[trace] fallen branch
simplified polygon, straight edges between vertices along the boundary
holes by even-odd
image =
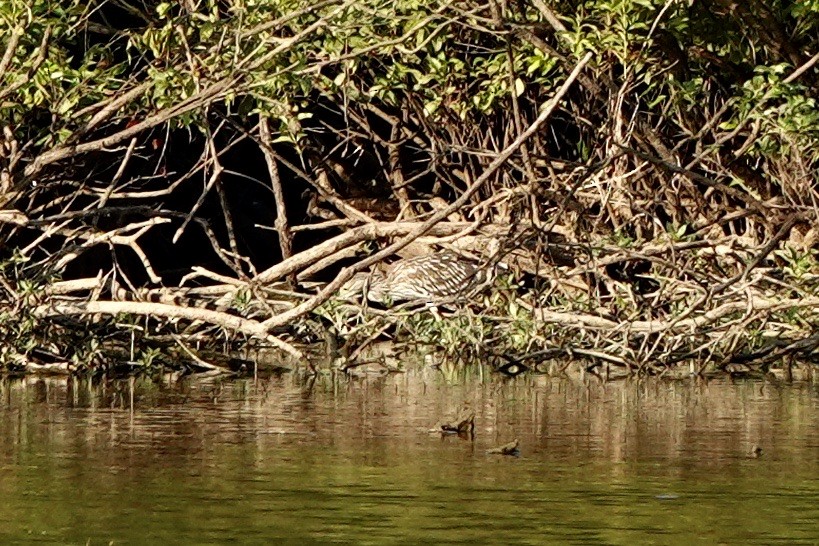
[[[774,300],[761,297],[754,297],[747,301],[734,301],[722,305],[695,317],[684,320],[652,321],[639,320],[624,322],[620,322],[602,317],[593,315],[552,311],[540,308],[532,310],[536,320],[548,323],[560,324],[565,327],[578,328],[591,328],[609,330],[625,327],[631,332],[654,333],[687,331],[692,332],[710,325],[726,317],[736,313],[746,312],[750,309],[757,311],[781,311],[800,308],[814,308],[819,310],[819,298],[809,298]]]
[[[105,301],[89,301],[85,302],[59,303],[37,306],[31,313],[38,318],[52,318],[61,316],[106,314],[110,315],[125,314],[205,322],[263,340],[293,356],[300,359],[304,356],[302,352],[286,342],[270,334],[270,329],[257,321],[231,315],[227,313],[205,309],[185,307],[151,302]]]

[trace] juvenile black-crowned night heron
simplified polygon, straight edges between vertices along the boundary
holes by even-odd
[[[359,273],[342,288],[342,295],[360,294],[365,291],[369,300],[380,303],[409,301],[428,302],[457,299],[467,297],[493,279],[492,267],[486,266],[464,257],[452,251],[444,251],[401,260],[392,264],[386,272]]]

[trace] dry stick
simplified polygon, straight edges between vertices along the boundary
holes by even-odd
[[[336,278],[315,296],[291,310],[264,321],[262,325],[269,329],[288,324],[292,321],[313,310],[326,301],[346,282],[356,273],[390,256],[430,230],[435,225],[467,203],[479,190],[486,181],[495,174],[524,143],[528,138],[535,134],[551,115],[565,94],[577,78],[580,72],[592,58],[592,53],[588,52],[574,68],[564,83],[535,120],[517,139],[506,148],[499,155],[463,194],[450,205],[438,211],[425,222],[406,236],[368,258],[349,268],[343,269]]]
[[[554,29],[560,32],[567,32],[566,28],[560,20],[548,6],[541,0],[532,0],[535,6]]]
[[[299,272],[296,278],[299,282],[309,280],[319,272],[344,259],[353,258],[361,251],[362,243],[356,243],[331,255],[321,259]]]
[[[195,363],[194,365],[210,371],[218,372],[224,374],[236,374],[232,370],[209,363],[201,358],[191,349],[186,346],[179,336],[171,334],[172,338],[180,347]]]
[[[199,197],[185,217],[182,223],[175,233],[172,239],[172,243],[176,244],[185,231],[188,225],[195,217],[198,210],[204,203],[207,196],[210,191],[218,182],[222,172],[223,168],[220,162],[216,161],[217,156],[214,148],[208,146],[209,154],[211,157],[210,161],[206,161],[205,165],[209,162],[213,163],[212,172]],[[235,263],[230,263],[231,267],[235,269]],[[209,139],[212,143],[212,139],[209,136]]]
[[[803,74],[808,70],[814,66],[819,60],[819,53],[816,53],[807,61],[786,78],[783,81],[783,83],[788,84],[799,78]]]
[[[239,276],[243,276],[242,265],[242,261],[237,242],[232,214],[228,202],[227,196],[223,186],[221,174],[225,171],[219,159],[219,155],[215,145],[213,134],[208,127],[207,131],[208,137],[208,146],[212,160],[214,170],[218,171],[219,175],[216,180],[215,186],[222,210],[224,224],[231,252],[230,256],[234,271]],[[250,274],[255,274],[254,268]]]
[[[165,122],[173,118],[211,103],[224,93],[232,89],[238,78],[228,77],[213,84],[199,93],[172,106],[153,114],[142,121],[111,135],[93,141],[77,144],[70,144],[57,146],[39,155],[24,171],[25,178],[30,179],[34,177],[50,164],[78,155],[93,151],[97,151],[114,146],[148,129]]]
[[[89,248],[99,244],[121,245],[129,247],[140,259],[151,282],[157,283],[161,282],[161,278],[154,271],[146,255],[137,242],[139,238],[150,230],[153,226],[165,223],[171,220],[155,217],[141,222],[137,222],[105,232],[88,235],[77,230],[73,232],[60,228],[55,229],[50,225],[46,233],[52,234],[59,233],[63,235],[69,240],[75,238],[83,239],[83,243],[77,246],[75,250],[69,250],[60,258],[55,267],[58,271],[62,270],[72,261]],[[135,232],[128,235],[123,235],[122,232]],[[30,244],[28,248],[35,248]]]
[[[19,77],[12,83],[3,89],[0,87],[0,99],[12,93],[29,81],[38,70],[46,58],[48,47],[52,32],[52,26],[47,26],[43,35],[37,54],[29,68],[26,77]]]
[[[674,244],[663,243],[658,245],[648,245],[631,250],[627,249],[615,248],[614,253],[578,266],[566,272],[562,273],[562,277],[568,278],[592,272],[608,265],[630,259],[639,258],[654,262],[672,266],[673,262],[667,262],[662,256],[668,253],[673,253],[704,248],[713,248],[730,240],[729,236],[712,241],[697,240]],[[600,251],[611,251],[610,247],[600,247]]]
[[[752,121],[753,115],[776,93],[776,88],[773,87],[767,91],[762,96],[745,115],[733,130],[717,139],[714,143],[705,149],[685,166],[686,169],[691,169],[699,163],[711,149],[719,148],[718,147],[737,136],[740,132],[744,130],[747,124]],[[817,53],[799,67],[791,74],[783,80],[783,83],[791,83],[807,71],[819,61],[819,53]]]
[[[325,26],[330,19],[357,1],[349,0],[328,14],[293,36],[283,40],[281,44],[257,59],[249,56],[238,64],[238,72],[226,76],[186,99],[170,107],[155,113],[136,124],[112,135],[90,142],[57,146],[39,155],[24,171],[25,178],[24,183],[39,174],[46,166],[64,159],[92,151],[97,151],[113,146],[146,130],[192,110],[205,106],[216,100],[225,93],[235,90],[234,86],[243,78],[244,74],[258,68],[268,60],[285,51],[319,28]],[[122,95],[121,100],[113,102],[89,123],[89,127],[110,115],[113,110],[148,89],[153,83],[146,82]],[[35,66],[45,58],[45,46],[51,31],[48,27],[44,37],[40,55],[35,62]],[[13,90],[13,86],[0,94]]]
[[[506,36],[506,49],[508,72],[507,74],[514,123],[516,132],[519,133],[523,130],[524,122],[520,107],[519,98],[516,87],[517,77],[514,66],[513,35],[510,34]],[[533,163],[528,150],[525,146],[521,148],[521,157],[525,173],[530,184],[535,185],[537,181],[534,171]],[[504,24],[500,12],[500,8],[494,0],[491,1],[490,7],[493,19],[497,29],[502,31]],[[533,219],[536,219],[536,212],[534,207],[532,207]]]
[[[746,204],[746,206],[752,209],[763,217],[767,217],[770,211],[762,202],[750,195],[742,192],[733,187],[721,183],[699,174],[690,170],[691,166],[681,167],[669,162],[618,143],[614,144],[626,152],[632,154],[653,164],[660,166],[669,171],[683,175],[692,180],[703,184],[720,192],[725,195],[732,197]]]
[[[9,36],[5,51],[3,56],[0,60],[0,77],[5,76],[5,73],[16,51],[16,49],[20,39],[24,33],[24,28],[20,26],[16,26],[12,31]]]
[[[127,166],[133,154],[138,140],[134,137],[131,140],[126,151],[124,158],[123,158],[117,171],[114,175],[105,191],[100,198],[96,208],[100,209],[104,208],[115,189],[117,184],[124,173]]]
[[[35,318],[47,318],[71,315],[82,315],[103,314],[112,315],[123,314],[140,315],[150,317],[162,317],[170,319],[181,319],[205,322],[261,339],[297,358],[303,358],[303,353],[291,345],[269,334],[269,329],[257,321],[247,319],[222,312],[199,308],[181,307],[174,305],[150,302],[110,301],[86,301],[82,302],[58,303],[51,305],[42,305],[35,308],[32,313]]]
[[[807,354],[816,350],[819,345],[819,334],[814,334],[807,337],[796,340],[784,346],[777,346],[776,342],[767,344],[759,350],[749,354],[742,355],[742,362],[752,362],[758,366],[772,363],[781,359],[786,356],[796,353],[803,353]]]
[[[7,125],[2,128],[2,136],[0,136],[0,149],[5,148],[0,154],[5,156],[5,169],[0,170],[0,192],[6,193],[11,186],[11,173],[15,172],[17,164],[22,157],[22,152],[19,148],[19,143],[15,138],[11,128]]]
[[[363,105],[366,110],[374,114],[392,126],[400,126],[402,131],[402,138],[415,143],[421,148],[426,148],[429,143],[421,138],[418,134],[422,131],[417,128],[410,128],[403,122],[396,117],[389,114],[384,111],[376,105],[370,102]],[[363,127],[365,121],[352,110],[348,113],[352,119],[356,120],[359,125]]]
[[[786,222],[772,238],[746,266],[739,280],[743,281],[747,279],[748,274],[758,266],[778,245],[782,240],[789,236],[792,228],[800,221],[809,221],[814,219],[810,213],[806,212],[796,213],[791,215]]]
[[[259,122],[259,137],[263,144],[262,149],[268,169],[277,210],[274,226],[277,232],[278,237],[283,260],[290,258],[292,254],[292,236],[289,229],[284,195],[275,156],[271,153],[272,149],[272,141],[268,117],[262,116]]]
[[[418,222],[374,222],[353,228],[341,234],[293,256],[266,270],[252,280],[256,283],[265,284],[273,282],[298,271],[324,258],[341,251],[350,246],[363,241],[373,240],[379,238],[405,235],[422,225]],[[458,232],[471,224],[464,222],[442,222],[432,228],[433,232],[440,235],[448,235]]]
[[[388,329],[392,326],[394,321],[387,319],[386,323],[365,339],[356,349],[352,351],[346,359],[346,369],[356,366],[351,363],[355,363],[362,352],[373,342],[377,339]]]
[[[287,160],[280,155],[272,148],[253,136],[248,135],[258,143],[259,147],[263,149],[265,154],[270,154],[276,161],[284,166],[297,176],[309,184],[315,189],[319,196],[349,218],[365,222],[375,222],[372,218],[351,206],[342,200],[327,183],[322,183],[320,173],[318,177],[320,179],[316,181],[298,167]],[[242,128],[235,126],[240,130]]]
[[[624,359],[602,351],[579,348],[571,348],[570,350],[566,350],[566,354],[571,356],[576,355],[582,356],[588,358],[592,358],[609,362],[620,365],[624,367],[628,367],[628,361]]]
[[[72,364],[66,361],[43,364],[35,362],[31,360],[26,360],[24,363],[24,369],[27,371],[32,371],[36,373],[63,374],[67,375],[71,373]]]
[[[418,31],[427,29],[429,25],[438,16],[429,16],[419,21],[411,28],[401,36],[391,40],[387,40],[356,49],[328,60],[321,61],[295,72],[296,75],[300,75],[314,73],[319,73],[325,66],[337,64],[352,59],[358,59],[366,56],[373,51],[394,46],[398,49],[404,49],[404,53],[416,53],[424,48],[426,44],[432,41],[435,37],[446,29],[446,25],[442,25],[434,30],[412,50],[406,50],[406,48],[400,48],[402,44],[409,41]],[[333,12],[329,17],[335,15]]]
[[[697,177],[690,170],[699,163],[709,151],[705,150],[679,171],[689,177],[716,188],[724,193],[731,195],[739,196],[738,198],[745,201],[752,199],[751,196],[741,197],[741,192],[710,180],[705,177]],[[532,0],[534,5],[557,33],[566,33],[567,29],[550,7],[542,0]],[[819,53],[798,69],[785,81],[791,81],[800,75],[819,60]],[[750,114],[727,136],[723,139],[718,139],[714,146],[719,146],[740,132],[749,118]],[[581,83],[598,96],[602,90],[596,82],[588,78],[581,78]],[[545,51],[552,50],[550,46],[535,36],[533,36],[535,45]],[[757,105],[762,103],[768,98],[766,93]],[[638,128],[640,134],[646,134],[643,129]],[[664,166],[669,168],[670,163],[664,161]],[[717,122],[717,116],[713,116],[712,121]],[[655,137],[649,140],[660,142]],[[679,145],[673,149],[679,149]]]
[[[734,301],[722,305],[696,317],[684,320],[673,319],[668,321],[656,320],[643,320],[635,321],[629,324],[629,332],[643,332],[656,333],[667,331],[695,330],[735,313],[747,311],[749,306],[758,311],[780,311],[785,309],[808,308],[819,308],[819,298],[802,298],[796,299],[774,300],[762,297],[753,297],[746,301]],[[592,328],[612,330],[622,326],[616,321],[593,315],[552,311],[540,308],[535,308],[534,312],[536,320],[579,328]]]
[[[46,296],[65,295],[77,292],[84,292],[96,289],[101,285],[102,280],[101,276],[63,281],[58,281],[44,287],[43,292]]]
[[[321,28],[326,26],[331,19],[343,11],[357,2],[359,0],[348,0],[339,6],[326,15],[321,17],[311,24],[291,37],[281,39],[279,46],[259,57],[254,60],[252,54],[238,63],[238,68],[251,72],[258,69],[277,55],[289,49],[310,34]],[[251,59],[254,62],[250,63]]]
[[[206,168],[210,162],[208,149],[204,148],[202,153],[196,163],[184,174],[162,189],[149,191],[134,191],[130,192],[122,191],[117,192],[110,195],[109,199],[145,199],[168,195],[172,194],[181,184],[193,178],[194,175],[201,170]],[[223,157],[235,146],[244,140],[249,135],[242,135],[237,138],[233,139],[218,150],[218,157]],[[234,172],[224,168],[223,173],[231,173]]]
[[[797,222],[810,218],[807,213],[799,213],[791,216],[789,219],[772,238],[746,266],[741,273],[729,279],[715,287],[712,293],[718,293],[730,286],[738,282],[746,279],[749,273],[759,265],[774,249],[779,243],[782,240],[790,234],[791,230]]]
[[[399,203],[399,208],[402,217],[406,212],[413,216],[408,191],[404,184],[405,180],[401,162],[401,142],[402,122],[398,121],[392,128],[391,133],[390,140],[387,145],[388,149],[389,173],[387,173],[387,178],[390,182],[395,196]]]
[[[167,210],[155,210],[145,206],[134,205],[125,207],[109,207],[105,209],[98,209],[74,211],[34,220],[28,220],[20,213],[5,214],[0,210],[0,223],[6,222],[35,227],[45,226],[46,230],[38,239],[28,245],[22,252],[28,252],[36,247],[45,239],[56,233],[65,234],[66,237],[87,239],[92,236],[82,234],[77,230],[68,232],[65,228],[71,220],[90,216],[94,217],[106,212],[141,213],[147,216],[158,218],[163,218],[165,222],[170,218],[185,219],[189,217],[185,214]],[[205,220],[194,216],[191,221],[199,225],[210,243],[216,255],[229,267],[234,267],[221,247],[215,235]],[[57,222],[63,222],[62,226],[54,227]],[[118,227],[115,231],[122,229]]]
[[[239,40],[243,40],[266,31],[276,29],[296,18],[309,13],[313,13],[322,8],[330,5],[339,3],[339,0],[325,0],[318,2],[312,2],[306,7],[299,10],[288,13],[272,21],[268,21],[246,30],[245,30],[238,36]]]
[[[290,229],[291,232],[318,231],[340,227],[350,227],[354,226],[359,222],[349,219],[337,219],[313,224],[305,224],[293,226]],[[262,228],[269,229],[269,227],[257,224],[256,226]]]
[[[144,93],[153,85],[153,81],[149,80],[138,84],[134,87],[118,96],[106,99],[85,108],[75,113],[73,118],[78,118],[87,113],[99,108],[99,110],[78,133],[85,134],[92,130],[112,116],[115,113],[125,104],[135,99]]]

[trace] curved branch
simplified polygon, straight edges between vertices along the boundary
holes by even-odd
[[[304,357],[302,352],[290,344],[268,333],[270,329],[257,321],[236,316],[226,313],[207,309],[184,307],[166,304],[150,302],[105,301],[87,301],[85,302],[57,303],[50,305],[43,305],[36,307],[33,311],[33,316],[40,318],[51,318],[70,315],[83,315],[104,314],[109,315],[126,314],[196,321],[201,321],[261,339],[299,359]]]

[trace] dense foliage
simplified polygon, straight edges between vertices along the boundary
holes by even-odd
[[[695,358],[724,365],[742,357],[810,355],[815,317],[817,218],[819,1],[646,0],[525,1],[193,0],[174,2],[4,0],[0,5],[0,182],[5,262],[2,294],[8,366],[31,361],[46,337],[66,329],[65,315],[140,314],[196,326],[199,320],[273,342],[272,333],[296,340],[309,312],[321,304],[272,303],[271,285],[325,259],[310,275],[333,264],[325,255],[293,254],[331,236],[305,225],[324,220],[336,231],[377,221],[424,220],[481,182],[464,207],[449,207],[448,221],[488,225],[513,267],[503,287],[476,309],[462,310],[445,329],[416,314],[402,324],[413,336],[449,347],[480,346],[496,328],[511,328],[514,350],[525,352],[553,344],[562,350],[604,348],[612,361],[644,367]],[[195,293],[229,299],[232,311],[193,316],[162,307],[117,306],[112,303],[189,281],[225,290]],[[591,57],[545,127],[533,134],[484,182],[480,176],[528,128],[585,54]],[[355,332],[362,320],[326,306],[318,310],[343,331]],[[77,355],[76,347],[51,349],[54,358],[90,363],[96,347]],[[543,309],[587,315],[579,330]],[[83,320],[79,323],[114,333],[117,322]],[[362,256],[367,247],[357,238],[342,257]],[[260,273],[281,259],[294,266]],[[673,325],[690,320],[685,334]]]

